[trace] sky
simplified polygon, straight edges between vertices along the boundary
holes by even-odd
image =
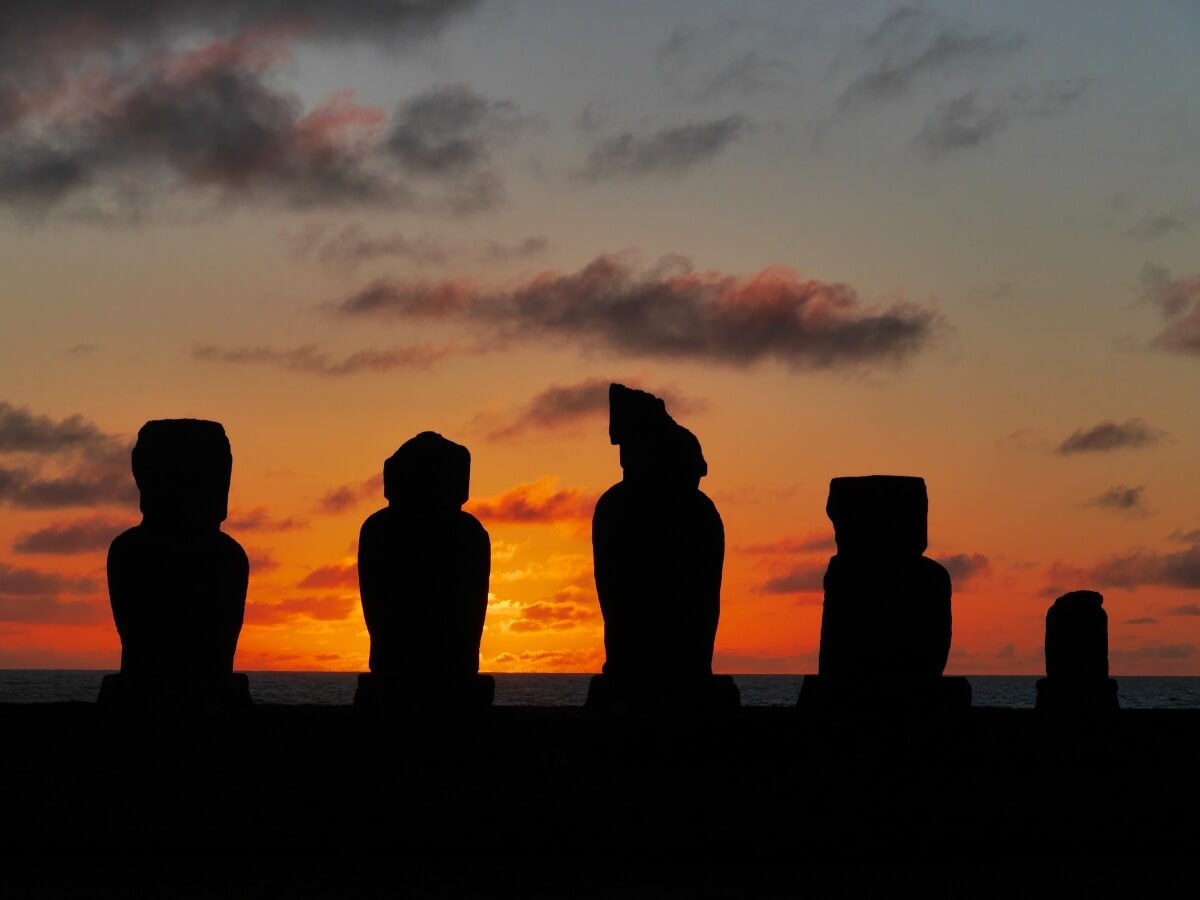
[[[128,449],[145,420],[194,416],[223,422],[234,452],[228,531],[248,550],[252,571],[237,668],[365,671],[369,642],[357,596],[355,546],[362,519],[382,506],[382,461],[415,433],[432,429],[472,450],[471,510],[491,533],[493,565],[482,670],[598,672],[604,635],[591,568],[590,518],[596,497],[621,477],[607,434],[607,384],[616,381],[655,392],[702,443],[710,471],[702,486],[724,517],[727,549],[714,669],[734,673],[815,672],[825,565],[834,548],[824,506],[831,477],[870,474],[922,475],[929,489],[929,555],[948,567],[954,584],[951,674],[1041,674],[1045,610],[1060,592],[1085,588],[1105,594],[1113,674],[1200,674],[1200,416],[1200,169],[1200,5],[1190,0],[966,3],[420,0],[47,0],[0,9],[0,668],[117,668],[120,653],[104,584],[107,543],[139,519]]]

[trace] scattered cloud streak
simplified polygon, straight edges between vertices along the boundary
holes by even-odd
[[[1145,486],[1140,485],[1132,487],[1121,485],[1116,485],[1109,488],[1101,494],[1084,502],[1083,506],[1096,508],[1126,516],[1141,518],[1151,514],[1144,500]]]
[[[1021,88],[1004,97],[988,101],[981,98],[978,91],[972,90],[942,102],[926,120],[917,137],[917,142],[932,160],[949,154],[978,147],[1008,128],[1014,120],[1052,117],[1060,114],[1076,103],[1085,91],[1086,82],[1080,82],[1045,85],[1038,89]]]
[[[1071,455],[1083,453],[1106,452],[1122,449],[1133,449],[1152,446],[1160,442],[1167,436],[1166,432],[1153,428],[1144,420],[1139,417],[1120,423],[1112,421],[1105,421],[1089,427],[1077,429],[1054,448],[1059,455]]]
[[[485,523],[539,524],[590,521],[598,498],[597,494],[575,488],[555,489],[558,479],[553,476],[546,476],[534,482],[521,484],[493,497],[468,501],[464,508]]]
[[[991,573],[991,567],[989,559],[986,555],[978,553],[971,554],[955,554],[941,557],[937,557],[937,561],[947,569],[950,574],[954,587],[961,588],[981,577],[985,577]]]
[[[619,177],[659,176],[682,173],[714,158],[727,147],[745,135],[749,127],[748,121],[741,115],[732,115],[721,118],[671,127],[648,133],[625,132],[617,136],[602,139],[592,148],[581,174],[585,179],[597,182]]]
[[[326,595],[318,597],[306,597],[290,598],[274,603],[248,603],[245,613],[245,620],[248,625],[275,625],[288,623],[304,618],[327,622],[342,621],[352,616],[359,606],[358,597],[337,595]]]
[[[260,506],[247,511],[234,510],[229,515],[224,524],[224,529],[236,531],[247,531],[269,533],[278,533],[307,528],[309,524],[307,520],[294,517],[278,518],[271,515],[267,506]]]
[[[512,242],[490,241],[476,247],[449,246],[440,240],[426,234],[410,237],[400,233],[372,234],[362,224],[352,223],[334,231],[321,224],[310,224],[295,234],[283,236],[297,256],[315,259],[325,266],[348,271],[360,265],[382,259],[404,261],[420,266],[442,266],[459,261],[476,261],[488,263],[501,263],[531,259],[543,254],[549,243],[543,236],[529,236]]]
[[[1049,574],[1057,584],[1067,583],[1078,586],[1112,587],[1133,590],[1143,586],[1157,586],[1187,590],[1200,589],[1200,544],[1176,552],[1159,553],[1143,549],[1110,556],[1089,567],[1082,568],[1059,565],[1051,566]]]
[[[297,584],[297,588],[305,589],[322,588],[327,589],[340,587],[358,589],[358,574],[357,561],[348,563],[338,563],[317,567],[304,576]]]
[[[1163,331],[1149,342],[1152,348],[1184,355],[1200,356],[1200,274],[1190,278],[1174,279],[1164,267],[1148,263],[1142,268],[1141,278],[1144,301],[1158,308],[1167,323]]]
[[[92,579],[63,575],[59,573],[16,567],[0,562],[0,595],[28,596],[67,593],[90,593],[96,590],[99,585]]]
[[[499,344],[524,338],[563,338],[625,355],[699,360],[742,366],[773,359],[795,369],[816,369],[884,363],[899,364],[929,345],[944,322],[934,308],[901,300],[886,306],[867,305],[850,286],[802,279],[794,271],[776,266],[745,279],[717,272],[697,273],[677,258],[671,261],[674,268],[639,271],[623,257],[601,256],[575,274],[544,273],[513,289],[487,289],[465,281],[421,282],[377,281],[336,305],[335,312],[344,316],[403,320],[460,320],[490,333]]]
[[[745,97],[755,94],[780,91],[789,87],[796,79],[794,68],[787,60],[756,47],[739,46],[736,24],[727,21],[706,29],[677,27],[657,49],[655,61],[658,74],[678,95],[692,100],[707,101],[726,96]]]
[[[13,547],[17,553],[39,554],[72,555],[106,550],[113,539],[120,533],[136,524],[135,520],[116,519],[101,515],[68,521],[58,522],[34,531],[21,533],[15,539]]]
[[[264,346],[222,347],[214,345],[203,345],[193,348],[190,355],[196,360],[234,364],[253,364],[278,366],[288,370],[308,374],[337,377],[367,373],[379,373],[400,370],[424,370],[457,351],[453,345],[439,347],[426,343],[395,347],[383,350],[363,350],[338,357],[310,343],[290,350]]]
[[[348,511],[368,499],[379,499],[383,497],[383,483],[382,474],[378,474],[361,481],[341,485],[323,494],[316,505],[316,512],[333,515]]]

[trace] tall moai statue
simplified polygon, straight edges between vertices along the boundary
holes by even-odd
[[[603,494],[595,508],[592,525],[595,582],[604,622],[605,661],[602,674],[592,679],[588,704],[669,702],[706,706],[737,706],[739,694],[730,677],[712,675],[712,658],[719,617],[725,539],[722,520],[714,504],[698,487],[708,470],[697,437],[671,419],[661,398],[614,383],[610,387],[610,441],[619,446],[623,479]]]
[[[220,530],[226,515],[232,468],[231,447],[221,423],[194,419],[149,420],[140,430],[132,454],[132,472],[140,494],[141,523],[115,537],[108,552],[107,569],[110,602],[122,646],[120,675],[106,677],[99,697],[101,704],[206,708],[249,704],[247,678],[233,673],[234,655],[243,620],[249,573],[247,555],[237,541]]]
[[[1109,677],[1108,660],[1108,621],[1101,594],[1095,591],[1081,590],[1067,593],[1057,598],[1047,612],[1045,643],[1046,678],[1037,681],[1037,709],[1053,713],[1102,713],[1118,709],[1117,682]]]
[[[923,555],[927,547],[928,496],[923,478],[875,475],[832,479],[826,509],[835,531],[837,553],[831,558],[824,579],[824,598],[817,679],[809,675],[802,688],[801,701],[821,704],[955,706],[970,704],[970,688],[965,679],[943,679],[952,637],[951,578],[945,567]]]
[[[389,504],[368,517],[361,527],[358,551],[358,571],[362,606],[370,638],[369,675],[360,675],[356,706],[424,709],[491,704],[495,679],[478,673],[480,644],[487,608],[491,558],[489,535],[478,520],[460,507],[468,500],[471,461],[468,449],[428,430],[408,440],[383,464],[384,495]]]

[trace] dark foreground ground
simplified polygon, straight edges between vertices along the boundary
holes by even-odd
[[[116,889],[129,896],[454,896],[466,891],[510,896],[861,896],[866,893],[936,896],[1131,896],[1200,886],[1200,710],[1125,710],[1106,721],[1067,727],[1039,719],[1031,710],[976,708],[951,719],[889,721],[873,714],[838,722],[801,716],[790,710],[751,708],[711,719],[595,715],[580,709],[499,708],[468,718],[394,720],[336,707],[260,706],[237,713],[150,721],[84,704],[0,705],[0,893],[16,896],[98,896]]]

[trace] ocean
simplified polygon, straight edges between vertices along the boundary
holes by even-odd
[[[251,694],[256,703],[285,704],[351,705],[358,673],[298,672],[248,672]],[[0,703],[94,702],[105,670],[0,670]],[[496,674],[496,706],[582,706],[586,698],[590,674]],[[1126,676],[1117,678],[1122,708],[1200,708],[1200,676]],[[1036,676],[970,676],[974,706],[1028,708],[1034,707]],[[744,706],[785,707],[795,705],[803,675],[734,675]]]

